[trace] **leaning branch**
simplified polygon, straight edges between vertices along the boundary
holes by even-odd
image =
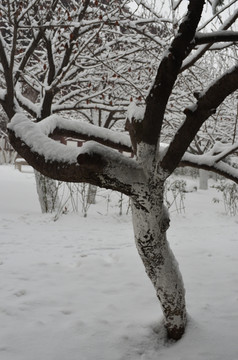
[[[183,61],[186,57],[191,48],[190,44],[194,38],[195,34],[201,15],[204,3],[204,1],[191,0],[188,6],[188,10],[187,14],[179,28],[178,33],[160,64],[154,83],[146,100],[146,108],[141,135],[142,136],[137,139],[151,145],[156,145],[158,141],[167,103],[180,70]]]
[[[204,93],[195,95],[198,97],[197,103],[191,107],[184,110],[186,116],[185,120],[176,133],[172,141],[171,142],[167,151],[161,162],[161,166],[170,173],[177,167],[189,145],[204,122],[215,112],[217,108],[229,94],[233,93],[238,87],[238,65],[235,65],[230,71],[226,73],[209,87]]]

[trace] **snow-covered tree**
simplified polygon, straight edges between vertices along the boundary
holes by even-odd
[[[82,122],[63,118],[56,113],[39,122],[30,121],[21,113],[15,113],[9,126],[9,134],[12,145],[31,165],[46,176],[64,181],[83,182],[119,191],[131,197],[132,213],[136,245],[148,275],[154,286],[163,310],[168,337],[178,340],[184,333],[187,319],[183,281],[176,261],[168,243],[166,234],[169,224],[169,216],[163,203],[164,183],[177,167],[187,165],[216,172],[238,182],[238,171],[226,162],[226,157],[238,149],[238,143],[226,143],[216,142],[210,151],[199,155],[188,153],[187,150],[201,127],[216,111],[225,98],[238,89],[238,65],[235,57],[229,69],[209,83],[203,91],[197,92],[196,85],[192,89],[194,97],[180,113],[181,120],[178,127],[174,127],[170,142],[166,145],[161,143],[161,134],[171,95],[176,99],[175,87],[180,73],[195,65],[209,49],[219,44],[230,44],[238,41],[238,33],[231,28],[238,16],[238,10],[234,7],[232,13],[228,13],[234,1],[224,1],[224,6],[217,2],[213,7],[216,14],[207,19],[206,8],[210,2],[203,0],[171,1],[174,9],[172,13],[185,3],[188,4],[186,15],[176,22],[168,17],[163,19],[174,25],[174,34],[158,65],[158,68],[143,106],[131,102],[127,114],[127,123],[128,135]],[[89,140],[81,149],[72,149],[56,142],[49,137],[53,134],[61,134]],[[120,20],[124,22],[123,27],[131,26],[127,13],[122,12]],[[218,19],[222,24],[219,31],[214,31],[212,24]],[[85,14],[93,12],[85,0],[82,4]],[[106,16],[96,26],[112,21]],[[52,90],[52,86],[46,86],[42,94],[46,102],[45,91]],[[124,153],[134,151],[136,158],[130,158]],[[136,1],[141,6],[148,8],[148,2]],[[92,24],[89,15],[89,20],[83,20],[82,26]],[[61,104],[67,106],[67,97]],[[53,37],[47,36],[46,43]],[[70,37],[67,43],[71,49]],[[21,96],[16,98],[22,102]],[[76,71],[73,76],[79,76]],[[155,8],[152,13],[156,16]],[[120,153],[114,149],[124,151]],[[85,71],[79,68],[78,72]]]
[[[141,67],[145,64],[145,53],[154,51],[148,39],[152,35],[149,31],[145,32],[145,24],[150,23],[151,19],[139,19],[128,10],[127,5],[129,1],[47,1],[34,0],[30,1],[20,1],[4,0],[0,6],[1,16],[0,62],[3,81],[0,102],[9,118],[13,116],[19,106],[39,121],[53,113],[76,110],[86,116],[89,110],[103,110],[113,119],[116,113],[124,112],[128,104],[129,93],[132,98],[139,97],[145,86],[150,69]],[[157,52],[165,43],[159,40],[160,27],[155,30],[153,42],[157,45]],[[131,81],[131,75],[137,68],[137,73],[143,70],[140,79]]]
[[[145,94],[145,89],[148,85],[149,70],[143,67],[144,54],[149,46],[149,52],[153,51],[150,44],[150,32],[145,33],[144,25],[151,20],[139,19],[128,10],[128,1],[115,2],[103,1],[62,1],[58,0],[52,1],[22,1],[4,0],[0,5],[0,65],[1,83],[0,102],[9,119],[22,108],[31,117],[39,121],[52,114],[66,112],[72,116],[72,111],[77,111],[77,115],[91,122],[108,128],[112,126],[119,120],[126,118],[124,114],[129,102],[134,98],[142,99]],[[36,173],[36,181],[42,212],[53,211],[57,205],[57,190],[53,181]],[[138,74],[137,81],[131,79],[131,73],[136,70]],[[162,45],[161,41],[155,39],[157,47]]]

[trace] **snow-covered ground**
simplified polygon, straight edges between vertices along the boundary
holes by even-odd
[[[62,215],[58,221],[52,221],[52,215],[41,215],[35,189],[33,173],[20,173],[11,166],[0,166],[0,344],[0,360],[199,360],[238,360],[238,235],[238,217],[228,217],[224,212],[222,204],[214,204],[211,199],[218,194],[214,189],[186,194],[185,202],[186,210],[185,214],[172,213],[171,227],[168,232],[168,238],[179,262],[187,292],[187,306],[189,314],[188,330],[182,340],[177,343],[164,342],[164,332],[161,326],[161,311],[152,286],[148,280],[134,245],[130,215],[118,216],[118,209],[107,211],[105,202],[101,201],[91,207],[87,219],[80,214]]]

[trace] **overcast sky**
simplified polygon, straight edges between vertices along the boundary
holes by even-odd
[[[157,9],[157,13],[165,17],[169,16],[171,19],[170,9],[169,11],[171,2],[170,0],[157,0],[155,1]],[[208,19],[212,17],[212,9],[211,5],[206,2],[203,13],[202,19],[200,24],[206,23],[206,19]],[[183,0],[179,8],[179,13],[176,14],[177,18],[179,15],[180,17],[186,13],[188,2],[188,0]],[[223,13],[221,17],[224,19],[232,13],[232,11],[237,10],[237,3],[238,1],[234,1],[234,3],[231,7],[231,9],[224,12]],[[137,9],[136,1],[132,1],[131,3],[132,9]],[[147,5],[148,4],[154,4],[154,0],[146,0]],[[225,4],[231,3],[233,1],[231,0],[230,1],[226,1]],[[210,27],[210,30],[214,30],[214,27]],[[163,5],[163,9],[161,11],[161,9],[162,4]],[[219,23],[218,27],[219,27],[221,23]],[[234,26],[233,24],[233,28],[234,30]]]

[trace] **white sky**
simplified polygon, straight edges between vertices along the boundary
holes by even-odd
[[[172,20],[172,14],[171,16],[170,8],[171,0],[170,1],[166,0],[144,0],[148,6],[153,5],[156,12],[164,17],[168,17]],[[206,22],[206,20],[212,17],[212,9],[211,5],[206,2],[203,13],[201,23],[199,24],[202,24]],[[223,12],[222,16],[220,17],[224,19],[231,15],[233,11],[237,10],[237,5],[238,1],[230,0],[229,1],[225,1],[224,5],[228,5],[228,4],[233,2],[233,4],[229,10]],[[180,5],[179,7],[179,11],[176,11],[176,17],[180,17],[184,15],[186,12],[188,4],[188,0],[183,0]],[[136,1],[134,0],[135,1],[131,1],[131,5],[132,9],[136,10],[137,8]],[[213,26],[210,30],[215,30]],[[219,27],[221,23],[219,23],[218,27]],[[233,24],[233,28],[234,30],[234,26]]]

